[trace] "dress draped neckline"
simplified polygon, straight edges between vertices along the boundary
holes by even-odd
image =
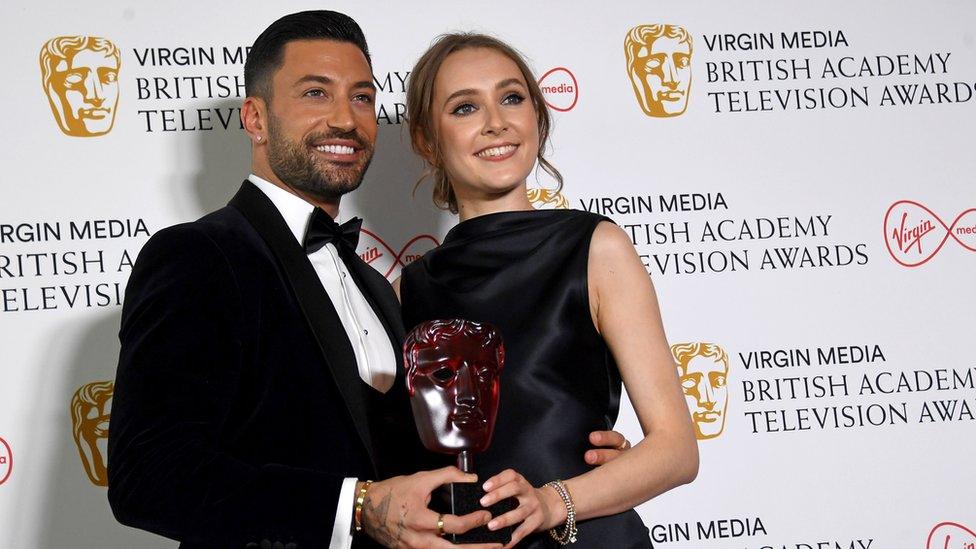
[[[520,210],[486,214],[463,221],[449,231],[441,245],[425,255],[422,261],[430,281],[457,291],[465,291],[478,286],[489,276],[527,258],[543,248],[548,239],[558,234],[564,222],[570,222],[583,212],[572,210]]]

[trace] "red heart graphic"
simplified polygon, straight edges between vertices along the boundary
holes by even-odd
[[[927,542],[926,549],[976,549],[976,533],[968,528],[960,524],[952,522],[942,522],[934,527],[930,533]]]
[[[976,252],[976,243],[972,242],[976,229],[976,208],[970,208],[962,212],[948,225],[931,210],[919,202],[908,200],[901,200],[891,205],[885,215],[884,223],[885,243],[891,257],[904,267],[917,267],[927,262],[935,256],[951,238],[969,251]],[[925,238],[931,234],[932,238]]]
[[[389,279],[398,267],[405,267],[408,262],[405,257],[410,250],[414,249],[425,250],[439,245],[440,243],[434,236],[427,234],[420,234],[409,240],[398,252],[378,235],[363,227],[360,232],[373,241],[377,247],[376,255],[371,258],[368,254],[369,244],[368,239],[360,242],[360,246],[366,246],[367,252],[359,252],[361,257]],[[374,263],[375,260],[386,255],[383,251],[377,249],[381,247],[388,253],[390,264],[384,267]]]
[[[7,481],[12,473],[13,459],[12,451],[8,443],[2,438],[0,438],[0,459],[0,472],[0,485]]]

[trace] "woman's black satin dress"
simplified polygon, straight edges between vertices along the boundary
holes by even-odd
[[[507,355],[501,379],[500,407],[491,448],[474,459],[479,478],[485,479],[507,468],[514,468],[536,487],[555,479],[568,479],[592,469],[583,460],[590,431],[611,429],[616,419],[621,391],[621,377],[607,346],[593,326],[587,291],[587,265],[589,244],[595,227],[606,217],[575,210],[542,210],[494,213],[470,219],[454,227],[439,246],[405,268],[401,280],[403,315],[408,330],[420,322],[435,319],[459,318],[490,323],[501,331]],[[648,531],[635,511],[579,522],[579,538],[570,548],[651,548]],[[526,539],[519,547],[559,547],[544,532]]]

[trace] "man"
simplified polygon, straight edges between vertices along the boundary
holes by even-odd
[[[62,36],[50,40],[43,46],[39,58],[42,76],[42,83],[56,121],[63,132],[68,135],[83,137],[98,136],[108,133],[113,128],[119,92],[117,75],[120,67],[120,52],[112,42],[104,38],[83,36]]]
[[[109,440],[109,499],[118,521],[182,541],[182,548],[273,547],[348,547],[356,521],[366,529],[354,538],[360,546],[452,547],[437,534],[466,531],[490,520],[487,511],[441,518],[425,507],[431,490],[444,483],[475,480],[452,467],[400,476],[431,467],[412,422],[399,349],[404,335],[395,296],[386,280],[354,254],[358,226],[334,224],[341,196],[357,188],[371,159],[377,131],[370,57],[362,32],[352,19],[332,11],[294,13],[275,22],[256,39],[245,66],[246,93],[241,116],[252,145],[252,173],[228,206],[194,222],[159,231],[144,247],[130,277],[122,318],[122,346]],[[355,498],[366,487],[361,520],[354,518]],[[623,440],[602,432],[612,446]]]

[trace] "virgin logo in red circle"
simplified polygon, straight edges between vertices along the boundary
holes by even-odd
[[[964,526],[960,524],[952,522],[942,522],[934,527],[930,533],[927,540],[926,549],[976,549],[976,533]]]
[[[554,110],[564,112],[571,110],[576,106],[579,96],[579,87],[576,78],[569,69],[562,67],[556,67],[545,73],[538,82],[547,105]]]
[[[900,200],[889,207],[884,219],[885,244],[890,254],[895,261],[905,267],[914,267],[922,265],[932,259],[951,238],[968,251],[976,252],[976,208],[971,208],[959,213],[951,223],[947,224],[931,210],[919,202],[908,200]]]
[[[363,260],[390,280],[397,278],[401,269],[413,261],[420,258],[425,253],[440,244],[434,236],[427,234],[423,234],[415,236],[402,245],[398,251],[375,233],[363,228],[357,253]]]
[[[0,485],[4,484],[9,478],[11,474],[13,465],[13,459],[11,447],[1,436],[0,439]]]

